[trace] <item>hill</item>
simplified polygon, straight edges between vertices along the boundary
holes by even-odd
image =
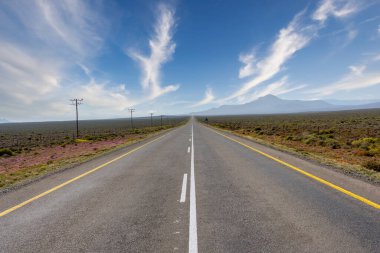
[[[359,109],[380,108],[380,102],[376,103],[357,105],[334,105],[322,100],[289,100],[281,99],[273,95],[267,95],[251,102],[245,104],[235,105],[223,105],[219,107],[199,112],[193,113],[196,115],[233,115],[256,114],[276,114],[291,113],[310,112],[329,111],[350,110]]]

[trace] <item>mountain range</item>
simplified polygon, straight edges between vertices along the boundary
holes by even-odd
[[[322,100],[287,100],[279,98],[273,95],[267,95],[258,99],[248,103],[237,105],[223,105],[219,107],[210,109],[203,111],[192,113],[195,115],[233,115],[256,114],[279,114],[290,113],[313,112],[333,111],[361,109],[380,108],[380,102],[377,102],[365,104],[347,105],[348,104],[340,105],[333,104]]]
[[[8,123],[11,121],[6,120],[8,119],[0,118],[0,123]]]

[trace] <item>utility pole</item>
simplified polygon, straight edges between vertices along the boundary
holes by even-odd
[[[151,119],[151,125],[150,123],[151,127],[153,126],[153,122],[152,118],[154,113],[150,113]]]
[[[78,105],[81,105],[83,103],[83,99],[82,98],[80,99],[70,99],[70,100],[72,103],[72,105],[75,105],[76,109],[76,136],[78,139],[79,135],[79,128],[78,113]]]
[[[129,108],[128,111],[130,112],[131,116],[130,121],[131,119],[131,128],[133,129],[134,128],[133,123],[133,112],[137,109],[131,108]]]
[[[163,121],[163,115],[159,116],[161,117],[161,128],[163,124],[163,123],[162,119]]]

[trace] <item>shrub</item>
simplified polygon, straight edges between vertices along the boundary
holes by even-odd
[[[363,138],[356,140],[352,141],[352,143],[351,144],[356,147],[367,146],[371,144],[380,144],[380,138]]]
[[[335,129],[331,128],[332,129],[322,130],[321,129],[320,134],[331,134],[335,133]]]
[[[370,161],[369,161],[363,164],[363,165],[365,168],[379,172],[380,172],[380,162],[379,162],[372,160]]]
[[[88,140],[84,139],[76,139],[76,141],[75,139],[76,143],[81,143],[90,142]]]
[[[380,154],[380,138],[364,138],[356,140],[355,140],[351,143],[353,147],[359,148],[362,150],[368,151],[369,153],[369,154],[373,155]]]
[[[303,142],[308,145],[315,145],[313,144],[317,143],[318,139],[315,135],[316,134],[311,134],[309,135],[308,135],[303,138]]]
[[[0,149],[0,156],[12,156],[13,154],[13,152],[9,149],[5,148],[1,148],[3,149]]]
[[[336,140],[332,139],[328,139],[326,140],[325,141],[325,145],[328,146],[333,149],[339,149],[341,146]]]
[[[286,135],[285,140],[291,140],[289,141],[293,140],[293,136],[287,136]]]
[[[353,153],[354,155],[359,156],[374,156],[372,155],[371,155],[368,151],[364,150],[354,150]]]
[[[84,138],[84,140],[90,140],[88,141],[94,140],[94,137],[89,135],[86,135]]]

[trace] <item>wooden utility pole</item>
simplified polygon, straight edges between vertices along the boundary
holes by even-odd
[[[131,108],[129,108],[128,111],[130,112],[131,116],[130,118],[131,122],[131,128],[133,129],[134,128],[133,123],[133,112],[137,109]]]
[[[80,137],[79,136],[79,126],[78,109],[78,105],[81,105],[83,103],[83,99],[82,98],[80,99],[70,99],[70,100],[72,103],[72,105],[75,105],[76,111],[76,138]]]
[[[150,127],[151,126],[152,128],[153,124],[153,114],[155,113],[150,113],[151,121]]]

